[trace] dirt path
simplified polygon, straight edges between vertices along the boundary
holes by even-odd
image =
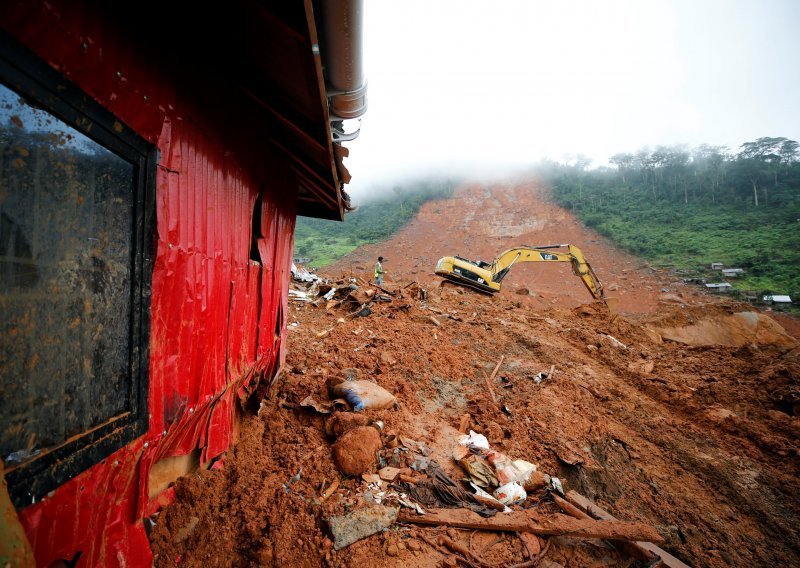
[[[426,442],[436,460],[455,476],[459,468],[448,458],[462,415],[500,451],[535,463],[622,519],[652,523],[666,540],[665,549],[690,564],[700,566],[771,566],[800,564],[800,454],[796,445],[800,428],[800,353],[796,341],[775,324],[743,306],[710,299],[610,247],[563,211],[545,201],[534,183],[511,186],[462,188],[453,199],[425,204],[417,219],[389,241],[359,250],[328,272],[366,277],[378,253],[390,259],[386,266],[395,284],[417,281],[428,291],[427,303],[408,294],[389,303],[373,304],[370,317],[349,318],[345,309],[293,305],[289,315],[289,367],[256,416],[245,417],[239,443],[222,468],[189,476],[177,483],[177,502],[160,514],[151,535],[158,565],[439,566],[451,561],[419,537],[440,531],[398,525],[337,552],[332,550],[324,519],[359,507],[366,489],[362,480],[342,477],[334,466],[322,416],[297,407],[307,395],[327,399],[326,380],[350,369],[396,394],[400,410],[371,411],[368,418],[385,422],[384,437],[394,434]],[[573,243],[581,247],[618,304],[615,313],[591,298],[567,267],[527,265],[514,268],[496,298],[444,286],[430,273],[438,257],[455,254],[488,260],[502,249],[519,244]],[[589,541],[551,537],[545,560],[565,566],[630,566],[623,554]],[[508,565],[524,561],[523,543],[515,536],[450,530],[449,536],[479,554],[488,565]],[[507,413],[490,403],[484,381],[502,355],[505,359],[493,387]],[[553,504],[543,494],[531,495],[526,505],[546,510]],[[320,500],[321,485],[340,480],[340,487],[328,500]],[[537,385],[532,377],[555,364],[556,375]],[[301,481],[285,485],[302,468]],[[515,294],[522,287],[532,295]]]

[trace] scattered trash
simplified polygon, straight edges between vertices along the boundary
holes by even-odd
[[[400,473],[400,469],[392,467],[383,467],[378,473],[379,479],[389,482],[394,482]]]
[[[324,299],[329,301],[332,300],[337,288],[331,288],[328,292],[323,295]]]
[[[531,472],[536,470],[536,466],[533,464],[524,460],[512,460],[504,454],[494,451],[490,451],[487,456],[488,461],[495,467],[498,483],[501,486],[514,481],[521,481],[528,477]]]
[[[318,276],[310,272],[303,267],[298,267],[293,263],[291,266],[291,274],[292,278],[298,281],[303,282],[316,282],[321,280]]]
[[[487,438],[483,435],[470,430],[469,434],[459,439],[459,444],[466,447],[471,450],[476,451],[484,450],[488,451],[490,447]]]
[[[327,519],[329,529],[333,537],[334,549],[339,550],[348,546],[359,540],[377,533],[391,526],[397,518],[398,511],[397,507],[389,507],[381,505],[369,505],[344,515]]]
[[[614,346],[624,350],[628,347],[623,343],[614,337],[608,334],[601,334],[603,333],[599,334],[605,339],[609,341]]]
[[[527,493],[519,482],[514,481],[501,486],[493,492],[493,496],[499,501],[505,505],[517,504],[523,502],[527,497]]]
[[[551,379],[555,373],[555,366],[551,365],[549,372],[541,372],[537,374],[534,378],[535,384],[540,384],[543,380],[547,379]]]
[[[361,475],[363,481],[372,484],[377,484],[379,487],[381,483],[381,478],[377,474],[365,473]]]
[[[301,407],[310,407],[322,414],[329,414],[334,411],[343,409],[347,407],[347,402],[343,399],[336,399],[329,401],[325,401],[319,402],[311,396],[307,396],[300,404]]]
[[[337,478],[331,484],[326,490],[322,493],[321,498],[323,501],[327,499],[339,488],[340,482]]]
[[[401,444],[406,448],[410,450],[415,453],[420,454],[423,456],[429,456],[430,451],[424,443],[405,437],[401,436],[399,439]]]
[[[551,489],[562,495],[564,495],[563,487],[559,478],[555,477],[551,477],[550,482]]]
[[[350,405],[354,411],[360,411],[366,409],[384,409],[393,407],[396,403],[396,398],[390,393],[372,381],[362,380],[357,381],[345,381],[337,385],[332,389],[335,396],[344,398]]]
[[[471,482],[483,488],[498,487],[499,484],[493,468],[481,457],[473,455],[469,455],[457,462],[466,472]]]
[[[301,479],[302,473],[302,467],[300,467],[298,473],[291,477],[286,483],[282,484],[282,486],[286,494],[290,492],[290,486],[297,482]]]
[[[414,470],[423,472],[427,470],[430,464],[430,461],[427,457],[417,456],[411,464],[410,467]]]
[[[537,470],[532,470],[525,478],[521,480],[524,489],[529,493],[546,487],[550,482],[550,477],[546,474]]]
[[[415,485],[403,482],[399,486],[414,500],[429,508],[465,508],[475,512],[484,517],[488,517],[498,513],[496,509],[487,506],[480,501],[471,493],[464,489],[443,472],[436,462],[431,461],[426,471],[428,479],[419,480]]]
[[[470,485],[475,492],[475,497],[484,504],[501,512],[509,512],[510,510],[508,507],[493,496],[480,487],[471,482]]]
[[[353,314],[356,317],[366,317],[370,315],[371,315],[372,311],[368,306],[364,306],[358,311]]]
[[[38,455],[42,451],[39,449],[33,450],[27,449],[23,449],[14,452],[8,455],[5,460],[6,467],[12,464],[17,463],[22,463],[27,460]]]
[[[420,507],[420,505],[410,500],[405,493],[401,493],[398,497],[398,502],[402,505],[406,507],[416,511],[419,515],[423,515],[427,513]]]

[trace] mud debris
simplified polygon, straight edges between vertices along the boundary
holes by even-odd
[[[537,465],[537,483],[512,514],[565,515],[545,474],[562,480],[566,500],[574,490],[617,518],[657,530],[663,551],[689,565],[800,565],[800,457],[796,442],[800,426],[800,351],[774,344],[770,334],[757,332],[737,346],[715,341],[694,345],[663,337],[657,329],[690,327],[709,315],[726,327],[730,316],[753,308],[703,296],[664,270],[641,267],[641,263],[610,247],[563,211],[544,201],[533,184],[518,185],[462,188],[454,199],[426,204],[412,224],[388,242],[364,248],[323,274],[337,290],[330,303],[315,296],[289,304],[288,321],[296,323],[288,337],[286,369],[257,416],[244,415],[238,445],[228,453],[224,469],[199,472],[176,483],[176,501],[159,515],[151,535],[157,566],[237,565],[420,566],[464,565],[465,557],[439,544],[440,533],[487,565],[596,566],[630,565],[635,559],[627,548],[589,545],[569,536],[541,535],[535,540],[495,532],[434,528],[398,523],[335,551],[326,520],[363,509],[376,495],[414,519],[431,515],[393,502],[403,493],[382,479],[342,476],[334,460],[328,426],[336,416],[357,416],[339,409],[326,416],[299,405],[310,394],[318,402],[331,400],[327,382],[357,368],[357,378],[373,381],[397,397],[399,408],[358,412],[380,441],[368,473],[392,467],[400,471],[394,483],[428,481],[427,466],[434,460],[459,486],[466,473],[451,456],[455,440],[472,430],[487,437],[493,450]],[[600,277],[616,283],[617,307],[589,302],[570,274],[545,273],[526,267],[507,276],[508,291],[492,298],[440,285],[429,274],[436,259],[459,249],[480,258],[509,247],[509,237],[485,234],[480,219],[496,218],[500,227],[519,227],[515,242],[582,242]],[[393,302],[377,302],[367,296],[370,274],[357,266],[367,267],[377,248],[396,259],[391,282],[383,284]],[[506,357],[493,385],[497,404],[488,396],[486,380],[502,354]],[[177,544],[173,536],[194,517],[201,519],[190,536]],[[304,474],[287,495],[281,485],[302,466]],[[532,227],[510,202],[541,216]],[[666,287],[683,302],[661,302],[659,290]],[[559,370],[536,386],[534,377],[553,365]],[[791,336],[793,320],[778,320]],[[386,424],[382,432],[368,425],[378,419]],[[519,286],[531,290],[530,296],[512,293]],[[623,350],[601,335],[611,336],[626,346]],[[315,338],[317,331],[332,328],[327,337]],[[435,312],[439,327],[425,319]],[[592,517],[593,528],[607,523]]]

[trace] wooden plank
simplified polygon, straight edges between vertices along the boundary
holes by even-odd
[[[689,566],[667,552],[655,545],[648,539],[637,539],[631,543],[632,547],[645,554],[658,556],[662,564],[670,568],[689,568]],[[585,497],[574,491],[569,491],[566,496],[569,502],[590,515],[605,522],[617,522],[616,518]]]
[[[641,540],[663,542],[663,539],[653,527],[638,522],[582,520],[559,514],[549,515],[539,515],[531,511],[516,511],[509,513],[500,513],[490,518],[484,518],[470,510],[462,509],[432,509],[425,516],[400,510],[397,521],[424,525],[443,526],[480,530],[522,532],[551,536],[564,535],[593,539],[637,541]]]

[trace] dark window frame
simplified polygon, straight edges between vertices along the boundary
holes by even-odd
[[[149,426],[148,391],[151,287],[152,280],[155,215],[155,175],[158,156],[156,147],[142,138],[105,108],[7,33],[0,29],[0,81],[7,86],[112,152],[135,166],[131,263],[131,316],[129,334],[129,363],[130,393],[128,410],[60,445],[46,450],[24,463],[6,469],[6,478],[13,504],[19,509],[30,505],[72,478],[95,465],[146,432]]]

